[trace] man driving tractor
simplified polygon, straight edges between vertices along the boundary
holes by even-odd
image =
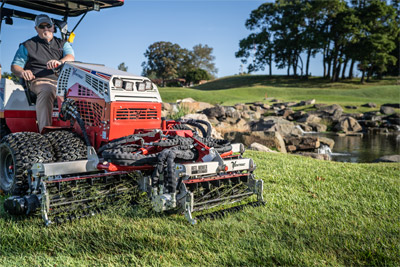
[[[31,83],[30,90],[37,95],[36,109],[37,119],[40,133],[45,126],[51,126],[51,116],[53,108],[53,103],[56,97],[57,78],[52,69],[67,61],[74,61],[74,51],[69,43],[54,36],[54,22],[46,15],[42,14],[35,17],[35,29],[38,35],[26,41],[20,45],[13,60],[11,68],[12,72],[17,76]]]

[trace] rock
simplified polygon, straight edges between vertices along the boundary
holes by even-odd
[[[249,149],[257,151],[267,152],[271,152],[276,153],[277,151],[272,150],[269,148],[261,144],[254,142],[256,143],[252,143],[249,147]]]
[[[294,111],[288,108],[289,109],[286,109],[278,111],[278,114],[276,115],[281,116],[285,119],[289,118],[287,117],[289,116],[295,113],[294,112]]]
[[[237,123],[229,123],[229,122],[228,118],[226,121],[218,122],[215,126],[216,131],[220,132],[223,135],[230,132],[250,132],[250,128],[246,121],[244,119],[240,119],[235,122]]]
[[[258,112],[252,111],[245,111],[241,113],[242,118],[243,118],[250,121],[255,121],[259,120],[262,116],[262,114]]]
[[[225,113],[226,117],[232,118],[237,120],[241,118],[241,114],[236,108],[228,106],[229,107],[224,107],[225,109]]]
[[[295,112],[295,113],[291,115],[293,119],[297,121],[298,120],[306,114],[306,112],[302,111],[299,111]]]
[[[331,150],[333,149],[335,142],[333,139],[325,137],[319,137],[320,144],[323,144],[328,145]]]
[[[252,122],[250,125],[252,131],[263,131],[278,132],[283,136],[288,136],[292,135],[297,136],[301,136],[302,134],[301,130],[297,128],[295,124],[289,121],[279,117],[274,117],[270,116],[256,122]]]
[[[388,156],[383,156],[373,161],[375,163],[382,162],[399,163],[400,161],[400,155],[386,155]]]
[[[306,114],[301,117],[301,118],[297,120],[298,122],[313,123],[319,123],[321,120],[321,118],[315,115],[311,114]]]
[[[256,106],[253,105],[249,106],[250,110],[257,112],[261,112],[262,108],[260,106]]]
[[[314,100],[316,99],[310,99],[312,100],[302,101],[298,104],[298,106],[313,105],[314,105],[316,101]]]
[[[319,107],[317,111],[317,112],[322,115],[318,117],[330,117],[334,120],[338,120],[341,116],[343,112],[343,108],[339,105],[335,104],[332,105]]]
[[[321,104],[314,104],[314,106],[313,107],[317,109],[319,109],[319,108],[327,106],[327,104],[319,103]]]
[[[202,120],[210,123],[210,122],[207,117],[203,114],[188,114],[184,116],[181,118],[186,120],[189,119]],[[213,127],[212,126],[212,130],[211,134],[212,138],[218,139],[222,139],[222,135]],[[200,135],[201,135],[200,131],[199,134]]]
[[[186,98],[184,99],[175,101],[178,103],[176,104],[185,103],[193,103],[197,101],[192,98]]]
[[[386,118],[391,124],[396,125],[400,125],[400,114],[393,114],[387,117]]]
[[[299,152],[301,153],[296,153],[296,155],[299,155],[309,157],[320,160],[331,160],[331,158],[329,154],[321,154],[310,152]]]
[[[203,112],[207,117],[211,118],[215,118],[219,120],[222,120],[225,116],[225,110],[223,106],[217,105],[211,108],[207,108],[203,110]]]
[[[162,106],[162,110],[171,111],[172,111],[172,108],[171,104],[168,103],[164,103],[163,101]]]
[[[395,112],[394,108],[393,108],[389,106],[381,106],[380,111],[382,114],[389,115],[394,114]]]
[[[288,152],[290,152],[291,153],[297,150],[297,147],[293,145],[290,145],[286,146],[287,153]]]
[[[381,105],[384,106],[395,108],[399,108],[400,110],[400,103],[388,103]]]
[[[271,106],[267,104],[263,104],[262,108],[265,109],[270,109],[271,107]]]
[[[248,146],[255,142],[261,144],[270,148],[275,148],[281,152],[286,153],[285,143],[281,135],[277,132],[270,132],[256,131],[251,132],[229,132],[225,133],[224,138],[232,142],[237,143],[242,143],[247,146]]]
[[[350,117],[345,117],[347,118],[342,119],[335,125],[334,129],[335,131],[348,133],[349,132],[357,132],[362,131],[362,128],[360,124],[354,118]]]
[[[202,111],[207,108],[211,108],[215,106],[205,102],[183,102],[183,101],[178,105],[181,107],[186,109],[190,112],[197,112]]]
[[[363,104],[362,107],[376,108],[378,106],[374,103],[370,102],[370,103]]]
[[[244,106],[246,105],[243,104],[235,104],[234,106],[236,110],[241,111],[245,110],[244,109]]]
[[[300,137],[286,137],[285,140],[286,145],[288,146],[292,145],[295,146],[297,151],[300,150],[313,150],[319,147],[320,147],[320,142],[318,137],[310,136],[302,136]]]
[[[312,130],[312,131],[319,132],[326,132],[327,130],[327,126],[325,124],[315,123],[310,123],[307,125],[311,126]]]
[[[303,123],[301,123],[297,124],[301,127],[304,132],[312,132],[313,130],[313,129],[310,125]]]
[[[359,107],[355,106],[345,106],[345,108],[350,109],[356,109]]]

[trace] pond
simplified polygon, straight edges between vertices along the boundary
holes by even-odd
[[[390,134],[366,134],[362,136],[338,136],[331,134],[325,134],[321,135],[332,139],[336,142],[332,151],[331,156],[333,161],[360,163],[370,163],[382,156],[389,155],[400,154],[400,133],[392,133]]]

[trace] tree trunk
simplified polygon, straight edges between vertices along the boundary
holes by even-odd
[[[348,61],[348,58],[346,57],[344,62],[343,65],[342,76],[342,80],[344,80],[346,78],[345,75],[346,70]]]
[[[356,60],[352,59],[350,66],[348,78],[351,79],[353,78],[353,70],[355,62],[355,61]]]
[[[327,50],[326,46],[324,46],[323,51],[323,77],[326,78],[327,76],[327,67],[326,69],[327,61]]]
[[[272,76],[272,56],[270,53],[269,58],[269,75]]]
[[[361,81],[359,81],[363,84],[364,83],[365,71],[366,70],[362,70],[362,74]]]
[[[369,68],[367,72],[367,78],[366,82],[369,82],[370,80],[370,78],[372,74],[372,68]]]
[[[311,53],[311,48],[309,48],[307,52],[306,67],[306,72],[305,77],[308,78],[309,74],[309,65]],[[325,69],[325,64],[324,67]]]

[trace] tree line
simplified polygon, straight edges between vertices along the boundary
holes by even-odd
[[[346,78],[353,78],[353,70],[355,65],[362,73],[361,82],[367,77],[367,81],[374,75],[381,77],[385,75],[400,75],[399,68],[400,44],[400,0],[393,0],[389,3],[382,0],[353,0],[349,1],[339,0],[320,1],[316,0],[277,0],[272,3],[264,3],[251,13],[245,24],[246,28],[252,31],[251,35],[239,41],[239,49],[236,53],[236,58],[241,58],[243,63],[247,65],[249,73],[255,71],[268,69],[271,76],[273,63],[279,69],[287,69],[287,75],[299,75],[309,77],[310,58],[321,52],[323,60],[322,65],[324,77],[335,81]]]
[[[216,69],[214,61],[215,57],[212,55],[213,49],[207,45],[198,44],[194,46],[192,50],[180,47],[179,45],[169,42],[160,41],[150,45],[144,54],[147,59],[148,60],[142,63],[143,71],[142,75],[146,76],[153,80],[160,79],[163,86],[166,86],[166,81],[178,78],[184,78],[187,83],[197,83],[202,80],[208,80],[214,77],[218,70]]]

